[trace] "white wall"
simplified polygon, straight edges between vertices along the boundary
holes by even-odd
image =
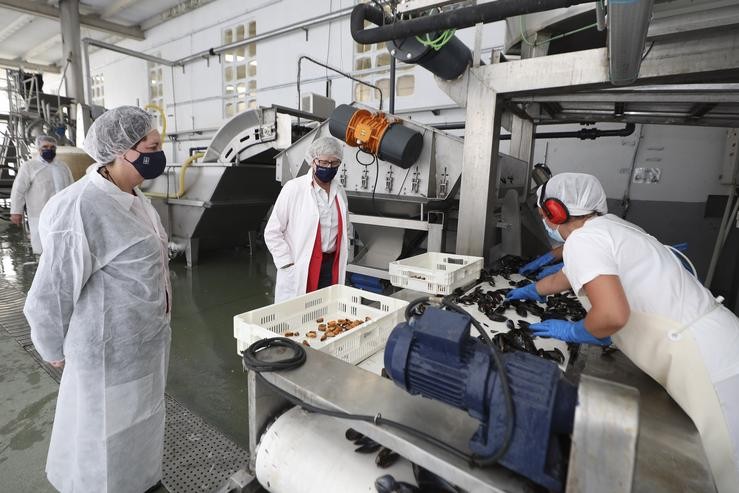
[[[120,45],[172,60],[220,45],[222,29],[256,19],[258,34],[352,6],[354,0],[252,0],[218,0],[147,31],[145,41],[125,41]],[[703,202],[708,194],[726,192],[717,182],[726,133],[723,129],[665,126],[645,126],[636,165],[662,168],[662,181],[658,184],[632,185],[632,199]],[[258,43],[257,100],[259,105],[279,104],[297,108],[296,78],[298,57],[306,54],[350,73],[353,67],[353,43],[349,31],[349,18],[311,27],[307,33],[302,30]],[[165,68],[165,95],[170,132],[218,128],[224,123],[222,68],[217,58],[211,58],[209,63],[204,60],[187,65],[185,70]],[[600,177],[610,198],[621,198],[626,187],[638,132],[628,138],[607,138],[589,142],[572,139],[549,141],[546,161],[554,171],[587,171]],[[92,75],[102,73],[105,79],[105,101],[107,108],[129,103],[143,105],[148,102],[146,62],[115,53],[99,50],[91,55]],[[453,103],[437,86],[431,74],[421,68],[415,68],[415,94],[396,99],[396,111],[426,123],[464,120],[464,110],[452,109]],[[304,62],[302,91],[324,94],[326,70]],[[211,134],[191,135],[182,133],[178,145],[165,147],[171,160],[183,160],[190,146],[207,145]],[[504,23],[485,25],[482,46],[487,51],[504,43]],[[333,79],[332,96],[339,104],[353,100],[351,81],[341,78]],[[456,33],[468,46],[473,47],[474,29],[464,29]],[[538,141],[535,152],[537,162],[544,162],[546,141]],[[569,127],[545,126],[540,131],[563,130]],[[440,115],[432,114],[430,109],[442,108]],[[504,142],[500,148],[505,152],[508,144]],[[598,127],[619,127],[605,124]]]

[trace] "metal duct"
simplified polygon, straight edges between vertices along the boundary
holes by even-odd
[[[609,0],[607,13],[608,35],[609,70],[611,83],[615,85],[627,85],[633,83],[638,77],[644,51],[647,33],[652,14],[654,0]]]

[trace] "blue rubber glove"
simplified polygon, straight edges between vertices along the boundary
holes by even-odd
[[[556,264],[542,268],[540,272],[536,275],[536,279],[539,280],[543,278],[553,274],[560,271],[563,267],[563,262],[561,262]]]
[[[568,342],[607,346],[611,344],[611,338],[608,337],[600,339],[595,337],[587,331],[584,325],[584,319],[577,322],[573,322],[562,320],[551,319],[539,323],[531,324],[529,328],[535,336],[554,338]]]
[[[543,302],[546,301],[546,297],[540,295],[536,289],[535,283],[531,283],[520,288],[514,289],[506,294],[506,300],[531,300],[539,302]]]
[[[554,254],[550,251],[532,261],[520,268],[519,274],[524,275],[529,275],[538,270],[542,267],[547,265],[556,260]]]

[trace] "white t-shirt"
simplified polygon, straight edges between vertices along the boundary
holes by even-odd
[[[600,275],[618,275],[632,311],[659,315],[684,324],[690,323],[711,309],[715,304],[714,297],[695,277],[684,268],[673,252],[640,228],[613,215],[609,214],[588,220],[582,227],[574,231],[566,240],[563,252],[564,267],[563,271],[577,295],[585,295],[582,286]]]
[[[319,220],[321,231],[321,240],[323,253],[330,253],[335,252],[338,233],[338,212],[336,202],[336,195],[337,193],[336,184],[332,182],[328,194],[319,186],[314,183],[312,185],[313,192],[319,211]]]

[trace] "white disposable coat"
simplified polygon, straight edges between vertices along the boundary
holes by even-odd
[[[46,469],[49,480],[61,492],[142,492],[160,481],[165,419],[164,393],[170,342],[169,309],[170,292],[166,234],[155,211],[147,199],[136,189],[136,196],[123,192],[96,172],[89,172],[86,176],[51,199],[41,215],[39,228],[44,250],[24,308],[34,345],[45,361],[66,360],[61,382]]]
[[[11,193],[11,214],[23,214],[25,206],[27,210],[33,252],[39,255],[42,251],[42,247],[38,232],[38,221],[44,206],[52,196],[73,183],[73,177],[67,165],[63,162],[56,159],[49,164],[38,156],[22,164],[14,180]]]
[[[727,309],[716,302],[710,292],[685,270],[676,256],[656,239],[615,216],[608,215],[590,220],[567,238],[564,249],[564,271],[576,293],[585,284],[599,275],[619,275],[631,309],[631,316],[626,326],[612,336],[614,342],[633,362],[663,386],[690,417],[699,431],[718,491],[722,493],[735,492],[739,483],[739,319]]]
[[[277,271],[275,290],[275,304],[305,293],[311,256],[314,247],[319,220],[319,208],[312,190],[313,182],[312,171],[306,174],[288,181],[281,190],[264,231],[265,242],[273,258]],[[347,199],[344,189],[337,183],[337,195],[343,228],[341,232],[342,239],[339,251],[339,271],[338,284],[344,284],[348,254],[348,243]],[[291,263],[295,264],[287,268],[281,268]]]

